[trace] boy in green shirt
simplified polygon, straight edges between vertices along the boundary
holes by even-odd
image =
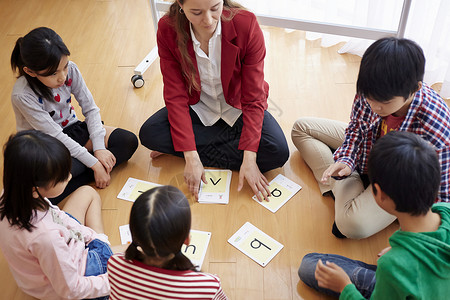
[[[313,288],[329,295],[340,296],[340,299],[447,299],[450,295],[450,203],[433,204],[436,200],[440,182],[440,164],[435,150],[424,140],[411,132],[392,132],[378,140],[369,156],[368,168],[369,178],[372,184],[375,201],[384,210],[397,217],[401,228],[390,237],[389,242],[391,246],[383,250],[379,255],[378,266],[370,265],[338,255],[311,253],[303,258],[299,271],[300,279]]]

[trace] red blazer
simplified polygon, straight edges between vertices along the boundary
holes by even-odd
[[[264,114],[267,108],[268,84],[264,80],[264,59],[266,51],[262,32],[254,14],[241,9],[230,21],[222,21],[222,38],[221,79],[225,100],[229,105],[242,110],[243,126],[239,144],[239,150],[258,151]],[[189,95],[186,81],[181,72],[181,54],[177,47],[177,35],[168,16],[163,16],[158,24],[157,40],[161,71],[163,76],[164,88],[163,94],[168,113],[174,147],[175,151],[185,151],[196,150],[195,140],[189,110],[189,106],[197,103],[200,99],[200,92],[194,90]],[[187,48],[197,71],[196,80],[201,86],[192,39],[188,40]],[[224,10],[224,16],[230,13]]]

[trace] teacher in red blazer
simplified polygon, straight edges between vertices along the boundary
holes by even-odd
[[[158,22],[157,41],[164,86],[164,98],[166,106],[150,117],[141,127],[139,136],[142,144],[153,151],[150,156],[154,158],[164,153],[185,157],[184,180],[197,199],[200,180],[206,182],[205,177],[204,166],[239,170],[239,178],[238,191],[242,188],[245,179],[260,200],[269,196],[268,181],[262,173],[284,165],[288,158],[289,152],[284,134],[276,121],[267,110],[268,84],[264,80],[264,67],[265,47],[263,35],[255,16],[238,4],[228,0],[179,0],[172,3],[169,12]]]

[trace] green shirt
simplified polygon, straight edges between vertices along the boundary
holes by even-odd
[[[376,272],[376,283],[372,294],[371,299],[430,299],[434,300],[445,299],[450,299],[450,203],[438,203],[433,205],[432,211],[440,214],[441,218],[441,224],[437,230],[433,232],[423,232],[419,233],[409,232],[399,230],[392,235],[389,240],[392,249],[381,257],[378,261],[378,266]],[[340,299],[364,299],[353,284],[350,284],[345,287],[340,296]]]

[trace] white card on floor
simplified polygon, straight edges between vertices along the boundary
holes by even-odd
[[[211,236],[210,232],[195,230],[191,229],[190,234],[190,240],[189,245],[183,245],[181,250],[183,254],[189,258],[198,271],[200,271],[205,257]]]
[[[262,266],[265,267],[272,259],[284,246],[280,243],[260,230],[250,223],[248,221],[227,241],[232,245],[255,261]]]
[[[198,203],[209,203],[228,204],[229,200],[229,195],[232,172],[231,170],[215,170],[205,169],[205,175],[207,184],[201,183],[199,192],[199,196]]]
[[[189,258],[198,271],[200,271],[204,260],[211,237],[211,233],[203,231],[195,230],[191,229],[190,234],[190,241],[189,245],[182,244],[181,251],[185,256]],[[119,231],[122,244],[131,244],[132,240],[129,224],[119,226]]]
[[[121,242],[122,245],[129,244],[131,244],[132,240],[131,233],[129,228],[129,224],[127,224],[125,225],[119,226],[119,231]]]
[[[130,177],[127,181],[118,195],[117,198],[125,200],[134,202],[141,194],[150,189],[162,185],[154,183],[137,179]]]
[[[259,202],[255,194],[252,198],[259,203],[274,213],[280,208],[298,192],[302,187],[281,174],[279,174],[270,182],[269,186],[269,190],[271,194],[269,197],[269,202],[265,201]]]

